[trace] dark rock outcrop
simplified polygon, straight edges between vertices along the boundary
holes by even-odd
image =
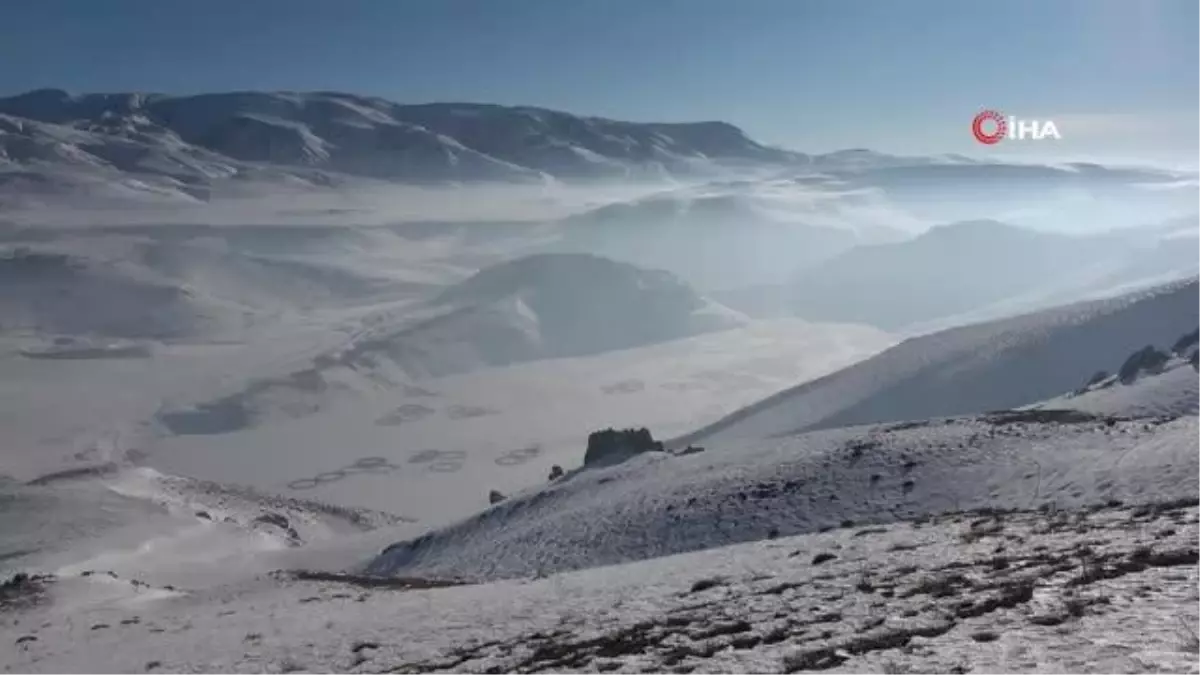
[[[590,433],[584,459],[584,467],[619,463],[641,453],[655,451],[660,452],[664,450],[663,443],[654,440],[649,430],[645,428],[617,430],[610,428],[604,430]]]
[[[1168,362],[1169,356],[1150,345],[1148,345],[1129,356],[1118,372],[1118,376],[1121,382],[1127,384],[1135,380],[1142,372],[1157,372]]]

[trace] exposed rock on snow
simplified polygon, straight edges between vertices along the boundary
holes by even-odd
[[[585,467],[607,466],[619,463],[645,452],[663,452],[663,443],[654,440],[649,430],[645,428],[617,430],[610,428],[589,434],[583,461]]]
[[[1160,351],[1151,345],[1147,346],[1133,353],[1122,365],[1118,371],[1118,378],[1124,384],[1129,384],[1141,374],[1153,374],[1161,371],[1170,358],[1166,353]]]

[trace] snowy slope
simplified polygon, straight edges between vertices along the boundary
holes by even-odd
[[[1164,373],[1140,378],[1131,384],[1115,383],[1111,386],[1059,397],[1037,404],[1040,409],[1075,410],[1097,415],[1128,415],[1152,417],[1167,417],[1183,415],[1196,415],[1200,410],[1200,382],[1195,369],[1186,363],[1175,362]]]
[[[849,529],[740,545],[554,576],[434,589],[381,585],[369,579],[268,577],[219,587],[186,586],[173,592],[104,574],[36,578],[5,597],[8,621],[0,628],[0,667],[19,672],[778,672],[1188,672],[1195,664],[1197,516],[1195,507],[1166,504],[1157,509],[1120,507],[1050,513],[958,514],[919,523]]]
[[[1200,464],[1195,451],[1197,418],[1109,423],[1087,415],[1015,414],[834,430],[743,443],[717,442],[698,453],[678,457],[654,452],[610,469],[585,470],[544,489],[517,496],[463,522],[390,547],[364,569],[375,574],[494,579],[612,564],[783,535],[812,532],[848,521],[874,523],[915,518],[952,510],[981,508],[1032,509],[1048,504],[1074,508],[1111,500],[1140,501],[1196,496]]]
[[[5,537],[0,542],[0,570],[36,569],[72,576],[88,570],[102,570],[156,584],[207,583],[238,578],[266,564],[272,554],[387,527],[390,536],[417,531],[408,517],[275,496],[245,488],[165,475],[149,468],[124,466],[111,463],[44,475],[24,484],[7,482],[0,486]]]
[[[1035,292],[1049,292],[1060,286],[1113,283],[1095,279],[1120,266],[1137,242],[1133,237],[1105,234],[1088,237],[1038,232],[993,221],[969,221],[934,227],[910,240],[872,246],[859,246],[800,271],[790,279],[792,307],[797,316],[816,321],[845,321],[868,323],[891,331],[916,323],[949,316]],[[1172,266],[1164,262],[1159,274]]]
[[[1200,380],[1195,363],[1197,352],[1197,331],[1192,331],[1176,340],[1168,351],[1149,346],[1152,351],[1149,360],[1144,348],[1129,356],[1119,369],[1113,368],[1114,375],[1110,375],[1108,370],[1099,371],[1083,386],[1063,396],[1047,400],[1029,407],[1050,410],[1076,410],[1095,415],[1117,415],[1147,417],[1174,417],[1184,415],[1196,415],[1200,410]]]
[[[800,430],[981,412],[1025,405],[1075,389],[1099,368],[1109,367],[1143,345],[1170,343],[1200,323],[1196,280],[1165,285],[1119,297],[1076,304],[911,338],[883,353],[830,376],[781,392],[675,441],[707,443],[747,438],[765,438]]]
[[[0,330],[7,334],[90,334],[128,338],[172,338],[217,332],[239,321],[236,310],[211,299],[198,297],[187,289],[152,276],[125,269],[120,266],[54,252],[17,247],[0,253]]]

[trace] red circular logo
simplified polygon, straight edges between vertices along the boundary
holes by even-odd
[[[971,126],[974,137],[981,143],[990,145],[995,144],[1004,138],[1007,132],[1007,122],[1001,114],[992,110],[984,110],[975,116]],[[995,128],[989,133],[984,129],[986,122],[993,122]]]

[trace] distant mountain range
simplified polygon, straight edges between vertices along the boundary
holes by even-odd
[[[76,95],[57,89],[42,89],[0,99],[0,161],[19,166],[41,163],[59,163],[172,176],[184,182],[218,176],[262,173],[262,164],[305,171],[294,174],[301,179],[320,180],[313,170],[380,179],[414,181],[626,177],[695,174],[716,167],[774,166],[791,167],[814,165],[832,169],[977,163],[963,156],[900,158],[859,148],[815,156],[761,144],[727,122],[640,123],[573,114],[537,107],[466,103],[400,104],[380,98],[333,92],[233,92],[178,96],[149,93],[103,93]]]
[[[196,198],[204,195],[196,187],[216,178],[292,180],[326,184],[340,175],[408,182],[492,180],[535,181],[551,177],[568,179],[688,174],[722,165],[807,164],[809,156],[756,143],[736,127],[723,122],[637,123],[581,116],[541,108],[462,103],[403,105],[378,98],[327,92],[301,93],[234,92],[183,96],[131,93],[73,95],[48,88],[0,99],[0,168],[7,170],[6,180],[42,184],[47,169],[58,166],[91,172],[106,170],[155,178]]]
[[[42,89],[0,99],[0,187],[15,186],[25,195],[89,194],[104,197],[150,196],[173,201],[205,201],[214,185],[263,182],[302,187],[327,187],[358,179],[421,183],[705,177],[745,169],[845,173],[862,177],[865,170],[879,173],[866,181],[908,190],[946,181],[975,185],[981,179],[1023,183],[1025,179],[1073,184],[1095,178],[1129,180],[1130,176],[1081,165],[1067,169],[1014,166],[974,160],[962,156],[898,157],[858,148],[816,156],[761,144],[728,122],[640,123],[577,115],[536,107],[462,103],[399,104],[380,98],[333,92],[231,92],[181,96],[147,93],[102,93],[75,95],[57,89]],[[1138,174],[1139,180],[1164,181],[1174,176]]]

